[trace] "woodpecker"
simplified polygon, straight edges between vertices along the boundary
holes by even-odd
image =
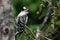
[[[28,9],[29,10],[27,7],[23,7],[23,11],[20,12],[16,18],[17,30],[16,35],[21,35],[23,32],[26,26],[26,25],[28,18],[27,14],[29,13]]]

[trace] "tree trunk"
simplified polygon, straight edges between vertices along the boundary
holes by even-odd
[[[15,40],[14,31],[13,20],[14,18],[12,14],[12,7],[11,0],[0,0],[0,40]]]

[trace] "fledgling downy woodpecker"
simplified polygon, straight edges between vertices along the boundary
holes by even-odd
[[[25,28],[25,26],[27,22],[28,18],[27,14],[30,12],[28,11],[29,9],[25,7],[23,7],[23,11],[20,12],[16,18],[16,23],[18,27],[17,26],[17,30],[16,35],[19,35],[17,34],[21,35]]]

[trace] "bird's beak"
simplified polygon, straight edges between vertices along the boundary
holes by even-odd
[[[29,12],[29,9],[26,9],[26,12]]]

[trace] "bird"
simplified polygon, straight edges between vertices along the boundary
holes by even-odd
[[[17,30],[15,35],[21,35],[23,32],[26,26],[28,18],[28,15],[27,14],[29,13],[29,9],[28,8],[24,6],[22,11],[17,15],[16,20],[17,27],[16,30]]]

